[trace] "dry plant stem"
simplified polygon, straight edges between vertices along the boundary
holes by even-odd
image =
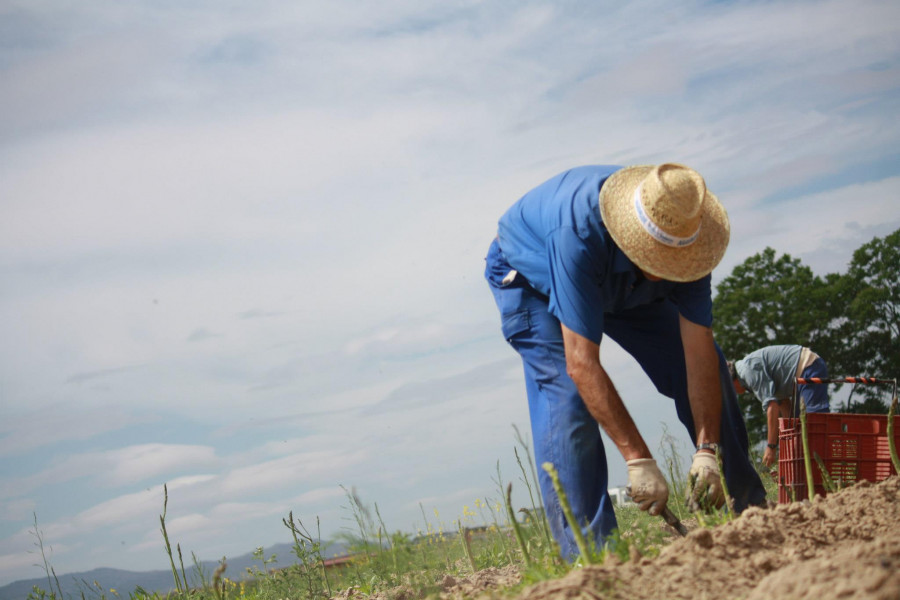
[[[898,397],[895,395],[891,403],[887,419],[887,432],[890,454],[895,473],[900,474],[900,459],[896,445],[894,434],[894,421],[898,406]]]
[[[823,486],[827,493],[832,493],[838,490],[838,486],[834,482],[829,473],[826,466],[818,453],[813,453],[813,457],[818,465],[820,472],[822,476]]]
[[[399,581],[401,575],[394,546],[380,513],[377,503],[374,503],[375,511],[378,518],[381,528],[384,532],[388,545],[390,551],[395,574]]]
[[[538,513],[536,503],[535,503],[531,485],[517,448],[514,448],[514,453],[519,467],[522,474],[522,480],[526,487],[532,507],[533,514],[537,515]],[[539,521],[538,525],[542,527],[543,523]]]
[[[496,539],[498,539],[511,566],[514,562],[510,549],[508,541],[508,536],[502,533],[502,530],[500,524],[494,511],[490,510],[489,512],[495,529]]]
[[[492,480],[497,486],[501,498],[503,501],[505,507],[507,502],[504,492],[503,480],[499,460],[497,460],[495,468],[496,468],[497,478]],[[510,565],[514,564],[514,561],[510,547],[511,543],[507,544],[508,537],[501,534],[501,538],[503,541],[505,551]],[[509,514],[507,510],[507,520],[510,520]],[[502,532],[501,531],[498,523],[498,533]],[[512,523],[509,524],[512,528]]]
[[[805,403],[801,397],[800,402],[800,413],[801,435],[808,492],[808,500],[813,501],[815,494],[815,488],[813,479],[812,462],[809,450],[807,419],[807,413]]]
[[[540,509],[540,513],[541,517],[539,521],[540,528],[549,547],[552,547],[552,542],[549,525],[547,521],[545,508],[543,503],[543,499],[540,493],[540,489],[537,471],[535,466],[535,462],[531,454],[530,449],[524,440],[517,426],[513,425],[517,440],[525,452],[526,456],[533,478],[534,486],[537,491],[537,505]],[[519,464],[523,471],[523,476],[525,480],[532,503],[532,507],[535,508],[534,498],[532,496],[532,489],[528,482],[527,476],[525,476],[523,467],[516,452],[516,457]]]
[[[430,534],[430,525],[423,506],[421,502],[419,502],[420,510],[422,513],[424,523],[425,527],[425,532],[426,534]]]
[[[680,461],[677,450],[675,446],[675,439],[672,435],[668,433],[668,429],[664,426],[664,433],[663,438],[660,443],[660,449],[665,459],[666,469],[668,474],[667,478],[673,497],[685,497],[685,486],[686,479],[680,465]],[[676,506],[679,518],[684,516],[679,506]]]
[[[167,484],[164,484],[164,508],[163,513],[160,517],[161,528],[162,534],[164,538],[166,551],[169,558],[177,593],[182,596],[185,591],[180,580],[173,557],[171,545],[168,537],[165,523],[165,519],[167,511],[167,502],[168,498],[167,491]]]
[[[58,578],[55,572],[55,569],[51,564],[50,569],[52,575],[57,587],[59,595],[60,600],[64,598],[63,592],[59,583],[59,582]]]
[[[207,592],[209,587],[209,582],[206,576],[202,562],[200,560],[194,552],[191,552],[191,556],[194,568],[200,583],[200,587],[203,592]]]
[[[180,546],[179,542],[176,546],[177,551],[181,568],[182,580],[184,584],[184,590],[186,594],[188,591],[188,581],[186,577],[183,558],[182,552]]]
[[[370,520],[366,510],[361,500],[356,493],[355,488],[348,490],[342,485],[341,487],[344,491],[350,503],[350,508],[358,527],[362,540],[366,555],[370,555],[369,539],[369,535],[373,529],[370,525]]]
[[[222,576],[227,569],[227,565],[224,560],[223,560],[214,572],[212,584],[217,600],[225,600],[226,592],[225,584],[222,580]]]
[[[734,503],[734,499],[729,493],[727,483],[724,474],[724,469],[723,460],[719,449],[717,447],[715,455],[720,475],[720,480],[723,490],[724,495],[726,500],[726,504],[732,517],[735,515]]]
[[[462,521],[458,520],[459,528],[459,534],[462,545],[472,571],[473,575],[477,572],[477,569],[474,557],[472,553],[469,532],[467,528],[462,525]]]
[[[513,529],[523,555],[523,558],[528,568],[532,568],[533,564],[523,537],[519,524],[516,519],[511,504],[511,496],[512,484],[510,483],[507,488],[505,500],[508,518]]]
[[[62,590],[56,575],[46,556],[43,543],[43,537],[41,532],[38,527],[36,513],[33,513],[34,521],[34,534],[37,540],[35,545],[38,546],[41,556],[44,568],[48,581],[48,587],[52,598],[54,594],[53,591],[53,583],[51,580],[51,572],[56,584],[60,600],[64,598]]]
[[[318,557],[319,562],[322,572],[323,578],[329,597],[333,596],[329,580],[327,574],[324,559],[319,552]],[[320,520],[318,516],[316,517],[317,525],[317,538],[320,545],[321,545],[321,533]]]
[[[565,517],[569,525],[574,537],[583,561],[587,565],[593,563],[588,547],[587,543],[583,535],[581,528],[576,519],[569,503],[567,497],[559,479],[558,473],[551,462],[546,462],[541,466],[550,477],[558,498]]]
[[[284,525],[291,531],[295,546],[295,554],[301,559],[311,596],[313,595],[314,583],[314,576],[313,571],[316,566],[322,570],[322,578],[329,597],[333,597],[324,561],[320,550],[321,544],[321,530],[319,517],[317,516],[317,537],[315,541],[300,520],[294,520],[293,513],[289,510],[289,517],[282,520]],[[308,542],[312,551],[308,554],[304,548]],[[314,564],[310,565],[307,559],[312,553]]]

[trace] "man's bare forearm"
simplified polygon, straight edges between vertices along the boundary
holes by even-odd
[[[566,349],[567,369],[569,375],[573,380],[588,410],[615,444],[625,460],[652,457],[651,453],[599,359],[599,346],[563,326],[563,336]]]
[[[781,408],[780,403],[776,401],[777,402],[770,402],[767,406],[766,412],[767,414],[767,444],[778,444],[779,436],[779,419],[781,416]]]
[[[711,329],[693,323],[681,316],[680,323],[685,355],[688,393],[698,444],[708,442],[717,443],[720,439],[720,430],[722,405],[721,400],[721,384],[719,374],[719,358],[715,346]]]

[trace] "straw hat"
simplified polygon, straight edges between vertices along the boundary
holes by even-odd
[[[601,217],[613,239],[630,260],[643,271],[666,280],[682,282],[697,280],[710,273],[723,257],[729,241],[730,227],[726,212],[715,196],[708,191],[701,175],[689,167],[669,163],[656,166],[630,166],[615,172],[602,185],[599,196]]]

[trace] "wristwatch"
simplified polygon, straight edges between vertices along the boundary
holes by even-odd
[[[767,442],[767,447],[774,450],[778,448],[778,444],[768,443]]]
[[[703,450],[710,450],[714,453],[718,451],[719,444],[713,443],[703,442],[705,443],[698,444],[696,447],[698,451]]]

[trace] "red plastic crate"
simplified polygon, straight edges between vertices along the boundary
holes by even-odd
[[[808,442],[812,460],[813,481],[816,494],[826,495],[821,468],[814,457],[818,455],[833,483],[845,487],[861,480],[876,482],[884,480],[896,473],[891,462],[889,443],[887,435],[887,415],[848,414],[840,413],[813,413],[807,415]],[[778,501],[782,503],[805,499],[808,495],[801,434],[800,418],[792,419],[779,419]],[[894,437],[896,446],[900,452],[900,416],[894,416]]]

